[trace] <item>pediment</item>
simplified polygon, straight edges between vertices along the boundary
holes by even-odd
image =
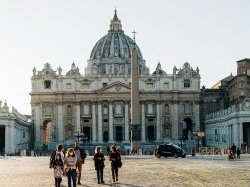
[[[98,90],[97,89],[97,93],[114,93],[119,92],[123,93],[126,92],[130,92],[131,90],[130,86],[126,84],[120,82],[116,82],[114,83],[109,85],[105,87]]]

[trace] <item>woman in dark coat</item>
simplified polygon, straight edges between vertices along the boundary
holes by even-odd
[[[112,174],[113,182],[118,181],[118,167],[121,167],[121,159],[119,151],[118,153],[116,147],[114,146],[113,145],[111,151],[110,156],[111,166]]]
[[[94,161],[95,169],[97,172],[97,174],[98,184],[103,183],[105,183],[103,179],[103,170],[105,166],[104,164],[104,160],[105,160],[104,156],[101,152],[101,147],[99,146],[97,146],[95,150],[95,154],[93,159]]]

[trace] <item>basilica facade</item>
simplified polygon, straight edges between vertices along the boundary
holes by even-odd
[[[138,128],[139,133],[138,138],[142,144],[167,141],[178,142],[189,138],[189,134],[200,129],[200,111],[199,107],[200,85],[200,77],[198,67],[193,69],[189,63],[185,62],[182,67],[173,67],[171,72],[165,72],[160,63],[156,64],[155,70],[151,74],[146,64],[139,47],[132,38],[126,35],[122,29],[122,24],[115,11],[114,17],[111,21],[108,32],[94,46],[90,55],[87,66],[82,74],[74,62],[70,70],[65,74],[62,73],[61,67],[53,67],[47,62],[41,70],[33,69],[31,97],[32,118],[34,125],[34,134],[35,146],[39,148],[52,142],[67,144],[72,144],[75,140],[76,133],[84,133],[85,141],[93,144],[98,143],[129,143],[131,135],[131,115],[136,114],[140,121]],[[139,91],[137,101],[139,105],[136,111],[132,106],[131,99],[133,95],[132,82],[131,78],[133,74],[137,74]],[[132,71],[131,65],[136,62],[138,66],[136,71]],[[132,59],[132,50],[134,47],[136,54],[136,58]]]

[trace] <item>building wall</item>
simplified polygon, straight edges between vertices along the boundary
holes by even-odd
[[[109,142],[115,142],[117,126],[122,126],[122,142],[129,142],[130,126],[131,87],[130,86],[131,79],[128,75],[118,76],[102,75],[104,76],[89,76],[85,77],[81,75],[62,75],[52,69],[48,63],[44,67],[41,71],[33,72],[32,81],[31,104],[34,123],[35,142],[38,147],[44,143],[43,137],[45,124],[49,121],[54,135],[53,141],[69,144],[75,140],[74,135],[79,127],[82,131],[84,127],[90,127],[90,134],[89,141],[94,142],[103,142],[105,138],[103,132],[107,132]],[[199,89],[200,78],[199,74],[187,63],[174,74],[164,75],[141,75],[139,78],[139,90],[141,128],[141,140],[145,142],[149,141],[150,132],[147,131],[154,126],[154,133],[153,141],[158,141],[171,140],[178,141],[182,135],[182,124],[184,119],[189,118],[193,123],[193,130],[199,129],[199,101],[200,87]],[[121,114],[117,115],[115,113],[117,104],[121,105]],[[189,86],[184,88],[184,80],[190,80]],[[45,88],[45,81],[50,81],[50,88]],[[84,108],[89,111],[89,114],[84,114]],[[185,105],[188,110],[188,112],[184,112]],[[46,107],[50,111],[46,113]],[[141,112],[144,111],[144,116]]]
[[[11,113],[6,103],[4,103],[4,106],[0,106],[0,126],[4,126],[5,130],[5,144],[4,149],[0,150],[2,155],[4,153],[8,154],[13,154],[17,153],[22,149],[29,149],[31,145],[31,124],[26,116],[23,115],[17,112],[18,111],[14,108],[13,107]]]
[[[205,128],[206,136],[205,134],[206,144],[208,146],[212,146],[220,148],[227,148],[233,144],[233,142],[236,146],[240,146],[244,143],[243,138],[243,124],[245,123],[249,123],[250,121],[250,106],[249,99],[247,99],[238,106],[232,106],[227,109],[218,111],[210,114],[206,116],[206,118],[204,122],[205,124]],[[250,134],[246,135],[250,137]],[[250,145],[248,141],[248,146]]]

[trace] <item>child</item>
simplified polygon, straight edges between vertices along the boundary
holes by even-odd
[[[103,168],[105,167],[104,162],[105,159],[103,154],[101,152],[101,147],[99,146],[97,146],[95,150],[95,154],[93,160],[94,160],[95,168],[96,172],[97,170],[97,174],[98,184],[103,183],[105,183],[103,179]]]
[[[77,157],[75,153],[73,148],[69,148],[67,152],[66,157],[64,161],[64,170],[68,178],[68,187],[71,187],[71,178],[73,182],[73,187],[76,187],[76,176],[77,178],[76,167]]]
[[[63,162],[62,157],[60,153],[57,153],[55,157],[55,160],[53,162],[54,173],[55,181],[55,187],[60,187],[61,181],[62,183],[63,167]]]

